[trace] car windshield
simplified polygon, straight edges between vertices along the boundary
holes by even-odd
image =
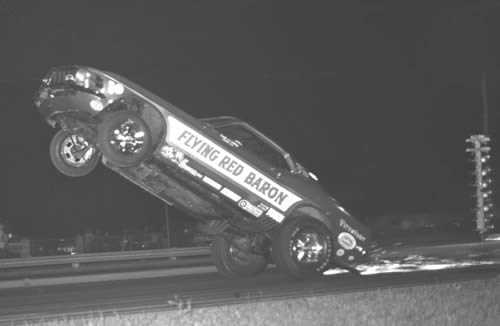
[[[250,153],[274,168],[290,170],[291,166],[284,156],[286,153],[275,143],[260,132],[246,123],[234,117],[218,117],[214,118],[207,118],[202,120],[211,124],[216,130],[220,132],[223,138],[230,140],[233,145],[241,148]]]
[[[283,156],[283,155],[274,148],[267,142],[244,125],[235,124],[231,125],[221,126],[217,127],[218,131],[235,142],[239,146],[264,161],[272,167],[282,169],[289,169],[288,165]]]

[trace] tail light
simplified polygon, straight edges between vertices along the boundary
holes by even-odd
[[[123,94],[125,90],[123,84],[102,76],[90,70],[82,68],[78,69],[77,67],[57,68],[42,80],[44,84],[52,86],[60,84],[73,84],[79,87],[89,90],[93,93],[106,96],[118,96]]]
[[[74,78],[75,83],[79,86],[97,91],[97,92],[106,96],[110,96],[121,95],[124,93],[124,86],[120,83],[108,78],[104,78],[94,73],[88,71],[84,69],[80,69],[75,73]]]

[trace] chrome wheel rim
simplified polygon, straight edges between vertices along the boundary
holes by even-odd
[[[327,239],[313,230],[300,230],[291,238],[291,252],[293,257],[298,263],[307,265],[323,263],[327,257],[328,242]]]
[[[60,151],[61,156],[68,165],[75,167],[80,167],[85,165],[91,160],[94,155],[96,151],[95,147],[85,140],[85,138],[81,136],[73,134],[68,136],[63,140],[62,145]]]
[[[128,119],[122,123],[116,128],[112,130],[112,136],[111,134],[110,144],[114,146],[119,152],[129,154],[135,154],[141,151],[144,147],[146,135],[145,131],[141,129],[139,125],[132,120]]]

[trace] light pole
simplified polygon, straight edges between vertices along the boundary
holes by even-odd
[[[489,115],[489,111],[487,93],[487,76],[486,72],[482,72],[481,84],[481,88],[482,106],[483,110],[482,111],[482,133],[487,136],[489,133],[488,123]]]

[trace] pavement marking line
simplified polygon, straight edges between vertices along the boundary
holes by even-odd
[[[150,278],[175,276],[186,275],[192,275],[210,273],[215,273],[216,269],[215,266],[205,266],[201,267],[178,268],[165,270],[129,272],[121,273],[114,273],[90,275],[82,275],[58,277],[15,280],[0,281],[0,289],[22,288],[42,286],[46,286],[70,284],[97,282],[113,281]]]

